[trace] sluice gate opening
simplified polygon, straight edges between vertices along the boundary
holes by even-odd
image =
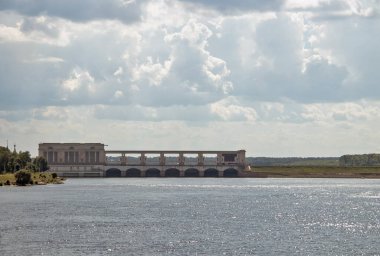
[[[174,168],[170,168],[166,170],[165,173],[165,177],[180,177],[180,171],[178,169]]]
[[[225,170],[224,169],[223,176],[224,177],[238,177],[238,170],[237,170],[233,168],[229,168]]]
[[[146,177],[160,177],[160,170],[155,168],[151,168],[147,170],[146,169],[145,176]]]
[[[126,177],[141,177],[141,170],[140,170],[136,168],[130,168],[132,169],[128,169],[126,172]]]
[[[120,170],[116,168],[110,168],[112,169],[108,169],[105,174],[107,174],[104,176],[109,177],[121,177],[121,170]]]
[[[183,176],[188,177],[198,177],[200,176],[199,171],[198,169],[194,168],[190,168],[185,171],[185,175]]]
[[[210,169],[206,169],[204,172],[204,177],[219,177],[219,171],[217,169],[213,168],[208,168]]]

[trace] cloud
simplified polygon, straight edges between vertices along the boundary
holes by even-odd
[[[49,98],[44,100],[33,100],[23,99],[21,104],[65,105],[72,104],[114,104],[154,106],[161,106],[199,104],[208,104],[219,101],[228,96],[240,96],[251,100],[272,101],[287,99],[303,102],[318,102],[342,100],[346,97],[359,98],[374,96],[361,87],[347,86],[349,80],[372,70],[375,65],[368,65],[366,70],[360,68],[352,61],[342,60],[339,56],[349,56],[357,53],[359,59],[365,48],[358,50],[348,49],[349,53],[340,54],[340,49],[332,48],[335,37],[341,45],[344,38],[338,38],[339,34],[327,37],[330,33],[330,26],[341,26],[337,24],[320,26],[306,16],[282,13],[275,14],[260,13],[253,15],[244,15],[240,17],[222,17],[218,22],[209,23],[205,17],[189,15],[189,19],[184,19],[182,24],[172,24],[172,17],[163,20],[162,24],[156,22],[150,24],[148,15],[145,23],[130,26],[116,21],[101,22],[94,20],[85,24],[78,24],[50,16],[22,17],[18,24],[4,26],[3,35],[8,38],[3,47],[4,62],[9,57],[8,70],[4,70],[2,79],[5,85],[1,90],[13,100],[24,98],[21,79],[27,79],[35,83],[33,92],[29,95],[41,94],[30,98],[39,98],[49,91]],[[74,70],[81,70],[91,75],[92,86],[79,86],[82,90],[77,90],[72,75]],[[22,75],[9,77],[17,68]],[[18,42],[27,45],[14,44],[13,38],[21,38]],[[62,92],[62,84],[73,89]],[[361,39],[347,39],[351,44]],[[352,37],[361,32],[351,30]],[[342,24],[342,31],[350,27]],[[364,27],[370,20],[361,22]],[[373,72],[369,77],[376,76],[377,72]],[[3,104],[10,106],[11,100]],[[164,13],[172,13],[167,8]]]
[[[226,62],[230,70],[230,79],[234,86],[234,94],[253,100],[269,101],[282,101],[288,99],[306,103],[310,102],[343,101],[347,99],[354,100],[366,98],[376,98],[380,95],[374,81],[378,80],[379,73],[374,70],[378,62],[378,48],[373,45],[379,41],[376,35],[367,32],[377,30],[380,23],[373,19],[361,19],[350,22],[317,23],[306,15],[291,14],[280,14],[260,20],[256,20],[248,16],[240,18],[225,18],[215,34],[221,33],[221,37],[212,39],[209,45],[210,52],[219,56]]]
[[[125,149],[126,145],[133,149],[169,149],[174,147],[178,149],[246,149],[249,156],[338,156],[348,153],[354,153],[375,152],[380,150],[378,143],[379,136],[377,131],[380,127],[379,117],[375,116],[372,120],[361,119],[354,122],[348,120],[336,122],[328,121],[322,122],[318,121],[299,123],[275,121],[271,122],[258,121],[254,122],[247,121],[231,122],[219,120],[212,120],[202,123],[174,120],[162,122],[152,121],[134,121],[97,118],[93,111],[87,107],[77,106],[65,108],[67,117],[63,119],[21,119],[17,122],[4,120],[0,116],[0,131],[4,139],[8,138],[10,143],[16,142],[18,150],[31,150],[33,155],[37,155],[38,142],[84,142],[99,141],[107,144],[109,149]],[[20,141],[20,136],[26,138]],[[368,102],[368,107],[373,103]],[[60,107],[57,111],[63,111]]]
[[[64,90],[70,92],[74,92],[82,88],[83,88],[89,92],[94,92],[94,78],[90,75],[88,71],[77,70],[73,70],[70,75],[71,76],[67,80],[63,81],[62,86]]]
[[[82,22],[100,19],[117,19],[123,22],[128,23],[138,21],[140,18],[140,8],[144,1],[112,0],[113,1],[97,0],[88,0],[78,1],[72,0],[60,1],[38,0],[40,1],[30,0],[4,0],[0,2],[0,10],[7,10],[14,11],[27,16],[42,16],[40,15],[58,17],[78,22]]]
[[[307,120],[315,122],[322,122],[326,123],[343,122],[350,124],[364,122],[371,122],[380,119],[380,106],[378,102],[372,102],[362,101],[364,102],[359,102],[331,104],[312,104],[304,106],[304,110],[299,114]]]
[[[353,0],[349,1],[341,0],[335,0],[333,1],[325,0],[303,1],[297,0],[288,0],[285,8],[289,11],[300,12],[307,12],[312,14],[312,19],[315,21],[325,21],[329,20],[331,21],[350,18],[354,17],[365,18],[373,18],[378,17],[379,11],[379,6],[372,0]]]
[[[7,98],[0,102],[1,108],[18,108],[28,106],[35,106],[81,104],[88,104],[110,102],[113,94],[118,90],[124,91],[120,84],[120,78],[112,76],[116,69],[123,66],[122,56],[126,45],[114,46],[114,41],[121,41],[134,36],[129,35],[125,36],[119,31],[127,30],[123,24],[115,21],[105,22],[95,22],[77,25],[71,22],[58,19],[47,18],[37,22],[37,18],[24,18],[36,22],[41,26],[31,26],[28,30],[22,31],[22,21],[18,24],[9,24],[5,27],[18,31],[20,38],[16,40],[8,31],[4,32],[5,41],[1,44],[0,51],[2,55],[0,63],[5,68],[0,70],[0,93]],[[57,33],[45,35],[44,26],[57,28]],[[66,35],[67,40],[62,40],[62,34]],[[88,78],[85,87],[83,84],[86,77]],[[102,51],[99,49],[108,49],[108,51]],[[67,41],[64,45],[61,41]]]
[[[305,1],[296,0],[280,1],[178,1],[174,0],[142,1],[90,1],[53,3],[49,1],[7,1],[0,2],[0,127],[1,137],[20,140],[31,148],[42,140],[63,141],[103,140],[121,148],[127,144],[137,148],[145,143],[154,147],[169,147],[174,144],[184,148],[225,147],[247,148],[252,154],[271,155],[324,155],[345,153],[356,145],[350,138],[362,140],[359,151],[374,151],[380,147],[372,141],[378,141],[380,88],[378,84],[380,77],[378,70],[380,57],[379,42],[380,23],[377,15],[379,7],[376,1],[329,1],[325,0]],[[126,132],[128,136],[121,142],[115,134]],[[344,19],[328,19],[328,15],[343,15]]]
[[[380,76],[377,67],[379,63],[380,55],[380,50],[377,46],[380,41],[380,36],[376,33],[371,32],[380,29],[380,20],[376,19],[357,19],[349,21],[336,21],[324,26],[324,38],[314,45],[321,49],[327,49],[333,57],[332,60],[342,68],[345,68],[348,73],[343,84],[342,90],[344,90],[346,99],[358,99],[363,98],[378,99],[380,96],[380,90],[378,83]]]
[[[203,23],[193,20],[189,20],[189,22],[183,26],[180,32],[168,35],[166,39],[170,44],[173,50],[173,73],[177,75],[177,78],[185,82],[194,84],[193,91],[209,91],[211,88],[214,93],[219,92],[227,94],[233,89],[233,85],[228,79],[230,72],[225,61],[222,59],[212,55],[207,48],[209,39],[212,35],[212,31]]]
[[[73,28],[73,24],[71,22],[67,22],[61,19],[43,16],[33,17],[26,17],[5,12],[0,12],[5,17],[16,20],[7,24],[0,24],[0,42],[7,42],[37,44],[63,47],[68,45],[71,40],[71,34],[68,32]]]
[[[131,70],[132,81],[138,89],[133,92],[134,100],[138,100],[140,104],[151,106],[186,105],[190,105],[207,104],[228,95],[233,89],[233,85],[229,79],[230,71],[225,61],[211,54],[207,49],[208,41],[212,34],[211,30],[203,23],[194,20],[190,20],[177,30],[171,33],[165,32],[164,34],[163,41],[157,40],[147,41],[149,50],[150,43],[159,44],[164,44],[160,48],[165,48],[166,56],[159,56],[155,57],[149,54],[144,60],[147,53],[143,52],[138,56],[128,54],[126,60],[126,66],[134,66]]]
[[[348,72],[346,68],[337,66],[329,63],[325,60],[317,60],[308,63],[305,71],[303,75],[304,80],[303,81],[305,85],[304,92],[299,95],[299,101],[302,101],[302,98],[308,97],[312,101],[341,101],[347,97],[347,92],[344,86],[344,81],[348,76]]]
[[[345,23],[324,24],[316,23],[308,15],[281,12],[248,14],[240,16],[221,16],[212,22],[200,14],[183,14],[181,22],[176,22],[170,15],[174,12],[163,2],[149,4],[144,11],[144,23],[129,25],[116,21],[92,21],[80,25],[67,20],[46,16],[27,17],[6,13],[10,21],[0,29],[0,34],[5,41],[2,45],[2,61],[6,67],[1,71],[2,93],[8,96],[1,104],[8,109],[13,106],[60,105],[82,104],[139,105],[150,107],[178,105],[205,105],[217,102],[231,96],[257,101],[281,101],[285,99],[308,103],[312,102],[341,101],[347,98],[359,99],[378,95],[375,82],[378,77],[375,67],[377,53],[376,37],[359,29],[366,27],[372,31],[377,29],[379,23],[374,20],[356,21],[356,28]],[[158,13],[148,14],[150,9],[164,12],[168,19],[156,20]],[[84,86],[85,73],[89,79]],[[347,33],[335,33],[336,29]],[[371,47],[362,47],[366,42]],[[185,7],[177,4],[176,9]],[[31,85],[26,88],[25,81]]]
[[[172,63],[170,59],[166,60],[163,64],[158,61],[154,63],[151,56],[149,56],[146,60],[146,62],[141,64],[140,66],[135,67],[132,71],[132,81],[134,82],[138,82],[144,80],[146,80],[147,84],[151,86],[159,86],[162,82],[163,79],[167,76],[170,71],[170,70]]]
[[[217,120],[218,118],[213,115],[210,111],[208,106],[180,106],[182,105],[172,106],[152,107],[137,105],[127,107],[121,106],[97,105],[94,110],[95,117],[99,119],[113,120],[128,121],[142,121],[157,122],[179,120],[189,122],[204,122],[212,120]]]
[[[196,5],[214,9],[223,13],[231,14],[234,13],[239,13],[253,11],[276,11],[281,10],[282,6],[284,5],[285,1],[279,0],[269,0],[265,1],[255,0],[239,0],[235,1],[221,0],[222,1],[214,0],[207,1],[199,0],[179,0],[188,3],[191,5]]]
[[[227,99],[211,104],[210,109],[211,109],[211,113],[216,114],[221,120],[228,121],[255,121],[257,118],[257,113],[255,109],[251,107],[243,106],[239,105],[236,99],[231,98],[227,98]]]

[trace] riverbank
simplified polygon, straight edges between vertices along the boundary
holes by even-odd
[[[257,167],[253,166],[250,171],[243,171],[240,175],[240,177],[253,178],[361,178],[380,179],[380,167],[350,167],[328,166],[259,166]],[[45,172],[36,172],[31,174],[32,182],[27,185],[63,184],[64,178],[57,177],[55,173]],[[5,174],[0,174],[0,186],[9,185],[16,185],[16,176],[12,173],[7,173]]]
[[[31,172],[31,181],[33,182],[29,182],[28,185],[37,185],[56,184],[63,184],[64,179],[63,179],[59,177],[54,173],[48,172]],[[16,182],[16,178],[14,173],[6,173],[4,174],[0,174],[0,186],[11,185],[17,185]]]
[[[242,173],[242,177],[260,177],[264,178],[267,177],[280,178],[284,177],[297,178],[380,178],[380,167],[350,167],[328,166],[262,166],[258,167],[251,167],[251,171],[245,171]]]

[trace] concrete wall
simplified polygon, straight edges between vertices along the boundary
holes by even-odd
[[[214,176],[212,169],[217,171],[217,177],[223,177],[227,170],[237,170],[237,176],[240,176],[242,169],[238,166],[193,166],[178,166],[174,165],[160,166],[162,165],[143,166],[137,165],[133,166],[115,165],[111,166],[99,165],[90,166],[76,165],[71,166],[65,165],[53,165],[49,168],[52,172],[56,172],[59,176],[64,177],[107,177],[107,171],[112,170],[120,170],[120,177],[128,177],[128,173],[134,173],[134,170],[140,170],[140,177],[146,177],[150,173],[151,175],[153,170],[158,170],[159,174],[159,177],[164,177],[169,174],[168,170],[172,170],[173,175],[174,170],[178,170],[179,177],[185,177],[189,175],[199,177],[203,177],[209,175]]]
[[[105,166],[103,165],[50,165],[50,170],[48,171],[54,172],[58,174],[58,176],[65,177],[103,177],[104,175]]]

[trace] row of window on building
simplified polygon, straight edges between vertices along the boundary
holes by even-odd
[[[89,163],[93,164],[100,163],[99,152],[100,151],[86,151],[85,154],[85,158],[80,158],[79,152],[77,151],[65,151],[64,154],[64,158],[59,158],[58,156],[58,152],[56,151],[45,151],[44,153],[44,157],[50,165],[51,164],[76,164],[84,163],[88,164]]]

